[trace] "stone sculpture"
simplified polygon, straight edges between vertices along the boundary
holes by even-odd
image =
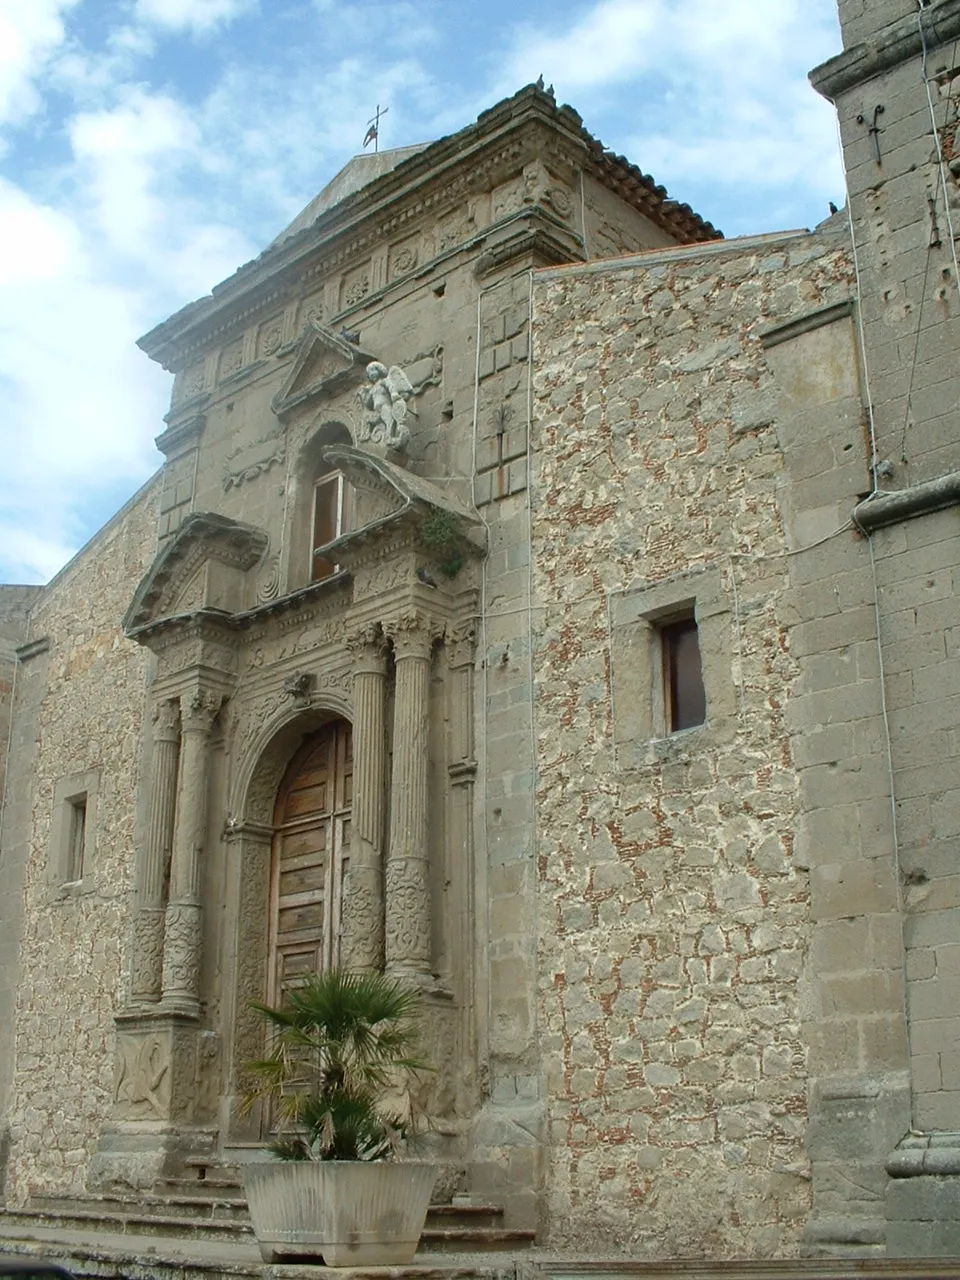
[[[366,367],[366,375],[370,383],[361,390],[360,399],[364,410],[360,441],[381,445],[398,452],[404,451],[409,440],[410,431],[406,424],[407,413],[416,411],[407,403],[415,391],[405,372],[399,366],[386,367],[381,361],[371,361]]]

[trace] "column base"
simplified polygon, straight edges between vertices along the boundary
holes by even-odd
[[[107,1125],[101,1133],[96,1152],[91,1159],[87,1190],[98,1192],[114,1189],[149,1191],[161,1181],[181,1174],[188,1159],[204,1156],[212,1157],[216,1149],[216,1133],[212,1130],[187,1130],[160,1124],[118,1122]]]

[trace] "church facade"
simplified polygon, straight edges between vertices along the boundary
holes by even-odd
[[[421,1089],[440,1194],[494,1200],[549,1248],[644,1255],[960,1254],[960,878],[956,873],[960,543],[957,539],[955,149],[960,0],[865,7],[840,3],[846,50],[812,76],[840,113],[851,208],[816,230],[730,240],[585,131],[577,114],[532,85],[448,140],[354,160],[261,256],[140,340],[174,378],[160,471],[46,589],[0,589],[0,699],[10,724],[0,839],[0,1158],[6,1202],[156,1187],[191,1162],[237,1164],[260,1151],[271,1117],[241,1109],[245,1064],[263,1045],[253,1001],[276,1001],[303,973],[334,964],[382,969],[421,990],[431,1075]]]

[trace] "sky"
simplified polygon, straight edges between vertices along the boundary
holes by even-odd
[[[383,148],[433,140],[463,127],[496,101],[542,76],[579,111],[588,130],[731,236],[817,224],[844,195],[833,110],[810,89],[805,74],[841,48],[833,0],[482,0],[0,0],[0,583],[47,582],[163,461],[153,444],[169,401],[171,378],[135,347],[136,338],[256,255],[356,152],[377,104],[388,107],[379,138]]]

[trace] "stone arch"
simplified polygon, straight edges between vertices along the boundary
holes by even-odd
[[[230,804],[231,824],[237,827],[252,825],[268,826],[272,823],[274,799],[283,773],[304,738],[321,727],[328,720],[339,717],[352,722],[354,709],[347,699],[329,690],[324,693],[323,704],[305,708],[297,706],[291,702],[267,720],[254,739],[237,773]]]
[[[307,737],[335,718],[352,721],[352,709],[344,698],[327,694],[322,705],[307,708],[290,706],[268,720],[250,748],[233,787],[233,804],[226,834],[228,847],[227,908],[231,922],[225,937],[223,1005],[224,1083],[222,1145],[260,1140],[261,1119],[257,1108],[242,1114],[241,1103],[246,1062],[263,1055],[264,1023],[251,1006],[264,998],[267,987],[268,947],[268,911],[274,808],[278,789],[288,765]]]

